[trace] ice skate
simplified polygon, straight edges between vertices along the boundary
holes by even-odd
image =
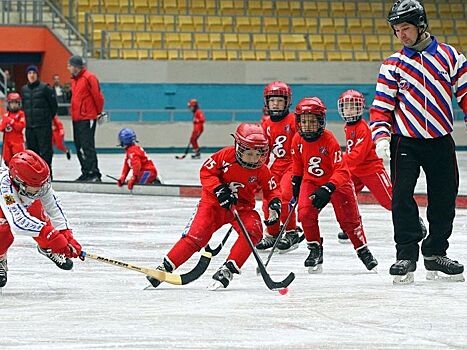
[[[350,243],[350,241],[348,235],[344,232],[342,231],[338,233],[338,242],[341,243]]]
[[[427,271],[426,280],[440,280],[456,282],[464,282],[465,280],[463,274],[464,270],[464,266],[456,261],[450,259],[446,256],[434,256],[430,257],[424,257],[424,264]]]
[[[0,288],[4,287],[6,285],[7,281],[7,273],[8,269],[7,264],[7,260],[6,253],[0,256]]]
[[[390,274],[394,276],[393,284],[410,284],[414,282],[414,272],[416,269],[416,260],[397,260],[390,268]]]
[[[310,251],[310,252],[307,258],[304,263],[305,267],[308,267],[308,272],[311,274],[321,273],[322,271],[323,255],[323,251],[322,242],[321,244],[317,242],[311,242],[307,244],[307,246]]]
[[[40,248],[42,247],[37,246],[37,249],[39,253],[45,256],[55,263],[58,268],[65,270],[71,270],[73,267],[73,261],[70,259],[61,254],[59,254],[53,253],[46,249]]]
[[[272,248],[274,244],[277,239],[277,237],[272,236],[268,234],[266,234],[260,242],[256,245],[256,249],[257,249],[260,251],[265,251]]]
[[[201,155],[200,156],[200,152],[197,152],[191,155],[191,159],[200,159]]]
[[[281,238],[277,245],[280,254],[283,254],[294,250],[298,248],[301,241],[301,237],[300,234],[304,231],[299,227],[298,226],[295,230],[286,231],[285,235]]]
[[[232,279],[234,274],[240,274],[240,270],[234,261],[228,260],[224,265],[219,268],[213,276],[213,282],[206,289],[213,291],[223,288],[227,288],[227,287]]]
[[[366,245],[363,246],[357,249],[357,255],[362,262],[363,262],[365,266],[369,271],[373,271],[377,272],[376,265],[377,267],[378,263],[376,259],[375,259],[370,251]]]
[[[174,267],[172,263],[166,258],[164,258],[163,263],[156,268],[156,269],[164,272],[168,272],[170,273],[174,271]],[[162,282],[151,276],[146,276],[147,280],[149,281],[151,285],[146,287],[145,290],[155,288],[157,288]]]

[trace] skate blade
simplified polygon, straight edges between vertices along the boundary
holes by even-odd
[[[142,289],[145,290],[154,290],[157,288],[154,288],[151,284],[149,285]]]
[[[323,272],[322,264],[318,264],[317,266],[311,267],[308,268],[308,273],[311,274],[318,274]]]
[[[347,244],[351,243],[350,239],[338,239],[338,243],[343,244]]]
[[[461,274],[451,275],[446,274],[440,271],[427,271],[426,278],[428,280],[433,280],[431,281],[437,280],[441,281],[454,282],[463,282],[466,280],[465,279],[462,273]]]
[[[207,290],[211,291],[215,291],[220,289],[224,289],[225,288],[221,282],[217,281],[213,281],[210,285],[207,286]]]
[[[284,254],[292,251],[298,249],[299,245],[298,243],[297,243],[293,245],[289,248],[284,250],[278,250],[279,254]]]
[[[405,275],[398,275],[394,276],[393,283],[393,284],[398,285],[406,285],[414,283],[414,273],[412,272],[410,272]]]

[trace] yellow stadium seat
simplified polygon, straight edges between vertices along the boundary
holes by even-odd
[[[148,5],[148,0],[133,0],[133,8],[135,13],[148,13],[150,10],[149,3]]]
[[[267,55],[267,51],[262,51],[262,50],[260,51],[256,51],[256,59],[260,61],[264,61],[268,59]]]
[[[335,31],[334,22],[332,18],[320,18],[320,25],[319,23],[320,30],[318,30],[322,33],[335,33]]]
[[[451,17],[451,11],[450,4],[444,3],[439,3],[438,6],[438,13],[439,13],[441,18],[447,18]]]
[[[238,60],[238,55],[237,51],[227,51],[227,59],[230,60]]]
[[[353,50],[357,51],[359,50],[363,50],[364,37],[362,35],[356,34],[352,34],[354,35],[350,35]]]
[[[303,4],[303,15],[307,18],[313,18],[317,16],[317,6],[316,2],[312,1],[304,1]]]
[[[441,21],[441,22],[444,34],[448,35],[452,35],[455,34],[454,23],[455,22],[451,19],[445,19]]]
[[[269,44],[269,48],[272,50],[276,50],[279,49],[279,36],[276,34],[267,34],[267,39]]]
[[[120,11],[120,4],[119,0],[107,0],[103,3],[105,10],[105,12],[110,13],[119,13]],[[136,53],[135,54],[136,56]]]
[[[213,14],[216,12],[210,12],[212,11],[212,7],[209,10],[207,9],[205,0],[191,0],[191,5],[189,9],[191,14]],[[211,7],[212,5],[212,1],[211,3],[210,1]]]
[[[179,57],[179,52],[176,50],[168,50],[168,59],[171,60],[177,60],[181,57]]]
[[[234,15],[236,14],[236,10],[234,6],[234,1],[232,0],[220,0],[219,3],[220,7],[219,5],[220,14],[225,16],[226,15]]]
[[[164,22],[164,26],[166,31],[174,31],[176,30],[175,23],[175,16],[168,15],[164,15],[166,16],[163,16]]]
[[[121,33],[119,32],[112,32],[108,33],[108,39],[110,43],[110,47],[113,48],[121,48],[123,47],[123,43],[121,37]]]
[[[382,53],[378,50],[379,51],[368,51],[368,56],[370,61],[382,61],[381,54]]]
[[[326,50],[334,50],[336,47],[336,39],[335,35],[323,35],[323,39],[324,45]]]
[[[209,58],[209,52],[206,50],[198,50],[198,59],[201,60],[208,60]]]
[[[207,17],[207,25],[208,31],[213,32],[222,32],[224,31],[224,27],[222,19],[222,17]]]
[[[207,13],[209,15],[216,15],[217,13],[217,7],[216,0],[206,0],[206,6],[203,10],[203,8],[197,8],[193,10],[196,10],[192,13],[200,14],[203,15]]]
[[[279,32],[277,18],[275,17],[264,17],[263,19],[264,31],[267,32]]]
[[[241,49],[246,50],[246,49],[250,49],[250,34],[239,34],[238,37],[238,41]]]
[[[263,13],[263,8],[261,2],[262,1],[248,1],[248,7],[247,14],[251,16],[261,16],[265,13]]]
[[[153,44],[152,42],[151,33],[147,32],[137,32],[136,31],[135,36],[136,47],[140,49],[145,49],[152,48]]]
[[[152,53],[152,58],[155,60],[167,60],[168,56],[168,54],[166,50],[153,50]]]
[[[431,34],[442,34],[443,32],[443,28],[440,20],[438,19],[430,19],[429,24],[430,31],[434,32]]]
[[[315,12],[315,17],[317,13],[321,18],[322,17],[328,17],[329,15],[329,2],[327,1],[321,1],[316,3],[317,7],[317,12],[316,14]]]
[[[256,55],[254,51],[242,51],[241,54],[241,58],[242,60],[251,61],[256,60]]]
[[[239,49],[240,47],[238,39],[238,34],[229,33],[225,33],[224,36],[224,48],[229,49]]]
[[[163,41],[162,38],[162,33],[156,33],[152,32],[151,35],[152,45],[154,49],[158,49],[162,48]]]
[[[450,5],[451,11],[451,16],[454,18],[463,18],[465,22],[465,14],[467,10],[467,5],[466,7],[465,3],[456,3]]]
[[[250,17],[236,17],[236,26],[237,32],[244,32],[248,33],[251,32],[250,26],[251,28],[250,21]]]
[[[313,60],[316,61],[325,61],[325,52],[323,51],[314,51],[313,54]]]
[[[138,50],[130,49],[126,49],[122,51],[123,55],[123,59],[134,59],[134,60],[138,59]]]
[[[281,61],[285,60],[285,59],[284,55],[282,51],[270,51],[270,59],[273,61]]]
[[[99,47],[101,46],[102,30],[93,30],[92,39],[95,47]]]
[[[290,15],[294,17],[301,16],[303,15],[302,2],[303,1],[289,1],[289,3]]]
[[[84,33],[85,29],[85,13],[80,12],[78,15],[78,19],[79,31],[82,33]]]
[[[251,17],[250,20],[250,33],[258,33],[262,31],[262,27],[261,18],[257,17]]]
[[[222,46],[222,38],[220,33],[212,33],[211,32],[210,37],[211,48],[216,49],[220,49]]]
[[[291,24],[292,32],[297,33],[307,33],[308,31],[308,27],[307,27],[305,18],[299,17],[295,18],[292,18],[291,21],[292,21]]]
[[[382,2],[370,2],[371,11],[372,17],[377,18],[385,18],[387,14],[385,10]]]
[[[443,41],[453,46],[459,50],[460,45],[460,41],[459,37],[454,35],[455,36],[448,36],[445,41],[444,39]],[[438,40],[442,40],[438,37],[437,38]]]
[[[347,29],[349,33],[361,33],[363,32],[362,27],[361,20],[358,18],[348,18],[347,21]]]
[[[289,33],[290,31],[290,26],[289,28],[290,23],[289,22],[289,18],[287,17],[279,17],[278,20],[278,24],[279,30],[280,32],[284,32]]]
[[[385,18],[376,18],[374,19],[375,31],[376,33],[380,33],[382,34],[385,32],[390,33],[392,30],[389,25]]]
[[[341,60],[344,61],[352,61],[354,60],[353,53],[352,51],[341,51]]]
[[[261,49],[269,49],[269,43],[265,34],[253,34],[253,46],[256,50]]]
[[[288,1],[278,0],[279,1],[275,1],[275,12],[276,16],[290,16],[289,3]]]
[[[369,61],[369,57],[368,52],[364,51],[356,51],[354,52],[355,56],[355,60],[358,61]]]
[[[134,16],[135,20],[135,27],[137,31],[145,31],[149,28],[146,25],[145,20],[146,22],[146,16],[142,15],[136,15]]]
[[[362,28],[364,32],[365,33],[374,32],[373,18],[364,18],[362,19],[361,20]]]
[[[135,46],[134,44],[132,32],[121,32],[121,40],[123,44],[123,48],[134,48]]]
[[[331,14],[332,17],[345,17],[346,15],[346,13],[344,7],[344,2],[331,2],[330,6]]]
[[[313,17],[312,17],[304,19],[306,20],[307,32],[312,33],[317,33],[318,31],[318,19]]]
[[[372,9],[370,3],[368,2],[358,2],[357,5],[357,16],[360,17],[373,17]]]
[[[347,31],[345,19],[343,18],[336,18],[335,17],[334,22],[335,33],[339,34],[340,33],[344,33]]]
[[[211,48],[211,44],[209,34],[207,33],[194,33],[194,44],[195,48],[200,49],[209,49]]]
[[[80,0],[77,5],[77,9],[79,13],[84,12],[89,12],[93,10],[93,8],[89,0]],[[93,11],[96,12],[98,11]],[[67,13],[66,11],[65,14]],[[98,10],[97,8],[96,10]]]
[[[352,50],[353,48],[353,44],[352,44],[350,35],[338,35],[337,39],[338,45],[339,50]]]
[[[384,51],[392,50],[393,48],[392,41],[392,37],[389,35],[380,35],[379,37],[380,49]]]
[[[184,60],[198,60],[198,52],[193,50],[185,50],[187,51],[183,51],[183,55],[182,56]]]
[[[426,13],[429,19],[430,18],[436,18],[438,17],[438,13],[436,5],[433,3],[425,3],[424,6]]]
[[[366,45],[366,49],[371,50],[379,50],[380,48],[380,44],[379,39],[377,35],[366,35],[365,38]]]
[[[133,15],[120,15],[119,18],[119,30],[136,30],[136,28],[135,19]]]
[[[121,14],[122,13],[129,13],[131,8],[131,13],[132,11],[132,5],[131,0],[119,0],[119,5]]]
[[[96,12],[101,13],[99,12],[104,12],[104,6],[101,0],[90,0],[89,3],[90,9],[92,12]]]
[[[460,36],[466,36],[467,34],[467,22],[464,20],[456,20],[456,24],[455,25],[457,34]]]
[[[328,51],[327,53],[327,57],[328,61],[340,61],[342,60],[341,53],[342,52],[332,51]]]
[[[345,2],[344,3],[344,8],[345,12],[344,17],[354,17],[355,15],[355,11],[356,7],[355,2],[347,1]]]
[[[121,58],[121,54],[120,50],[110,50],[110,58],[113,59],[119,59]]]
[[[105,17],[105,15],[98,14],[94,14],[90,17],[91,19],[92,26],[91,24],[92,31],[93,30],[98,30],[107,29],[107,23]]]
[[[287,50],[306,50],[307,48],[306,41],[304,35],[298,34],[282,34],[281,37],[281,48]]]
[[[284,57],[286,61],[295,61],[297,60],[296,53],[295,51],[285,51],[284,53]]]
[[[193,16],[193,22],[195,29],[195,31],[200,32],[204,32],[205,30],[204,16]]]
[[[298,57],[299,61],[312,61],[313,59],[313,54],[311,52],[307,51],[299,51],[298,53]]]
[[[153,15],[155,16],[148,16],[149,27],[151,31],[165,31],[165,27],[164,18],[163,16],[159,16]]]
[[[223,31],[230,32],[232,32],[234,28],[233,23],[233,19],[230,15],[229,17],[223,17],[222,19],[223,29],[224,27]]]
[[[178,20],[178,30],[182,32],[193,32],[195,31],[195,27],[193,21],[193,17],[191,16],[177,16]]]
[[[152,55],[150,54],[150,50],[138,50],[138,59],[142,60],[143,59],[147,59],[151,58]]]
[[[213,51],[212,54],[212,59],[215,60],[227,60],[227,53],[224,51]]]
[[[164,33],[164,47],[167,48],[173,48],[177,49],[180,48],[180,34],[178,33]]]
[[[160,5],[164,14],[179,14],[179,7],[177,1],[178,0],[165,0],[159,2]],[[184,0],[180,1],[183,2],[183,1]]]
[[[264,16],[272,16],[274,13],[274,9],[273,11],[274,6],[273,5],[273,1],[271,0],[262,0],[262,4],[263,12]]]
[[[193,48],[193,44],[192,33],[180,33],[180,47],[184,49],[191,49]]]
[[[325,48],[325,47],[322,35],[310,35],[309,38],[309,42],[312,50],[324,50]]]

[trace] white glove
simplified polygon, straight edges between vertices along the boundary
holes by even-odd
[[[100,113],[97,117],[97,121],[99,125],[101,125],[107,122],[108,120],[108,114],[105,112]]]
[[[382,138],[377,141],[376,142],[376,153],[378,157],[385,160],[390,159],[390,146],[389,139],[385,138]]]

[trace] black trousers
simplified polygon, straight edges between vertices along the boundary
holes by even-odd
[[[429,225],[429,233],[422,245],[422,256],[445,255],[449,245],[448,240],[452,232],[455,213],[455,202],[458,191],[459,177],[454,142],[451,135],[433,139],[417,139],[405,137],[398,135],[393,135],[391,141],[391,178],[393,187],[392,214],[397,255],[397,259],[419,260],[419,248],[418,244],[423,238],[419,220],[419,214],[418,207],[413,197],[416,183],[420,173],[420,167],[425,171],[427,186],[427,217]]]
[[[38,127],[30,128],[26,128],[25,135],[26,139],[26,143],[27,149],[29,149],[41,156],[49,166],[52,173],[52,160],[53,156],[52,139],[52,125],[49,126]]]
[[[101,177],[98,167],[97,157],[95,147],[95,142],[96,120],[83,120],[81,121],[73,121],[73,134],[77,155],[81,165],[81,170],[82,174]]]

